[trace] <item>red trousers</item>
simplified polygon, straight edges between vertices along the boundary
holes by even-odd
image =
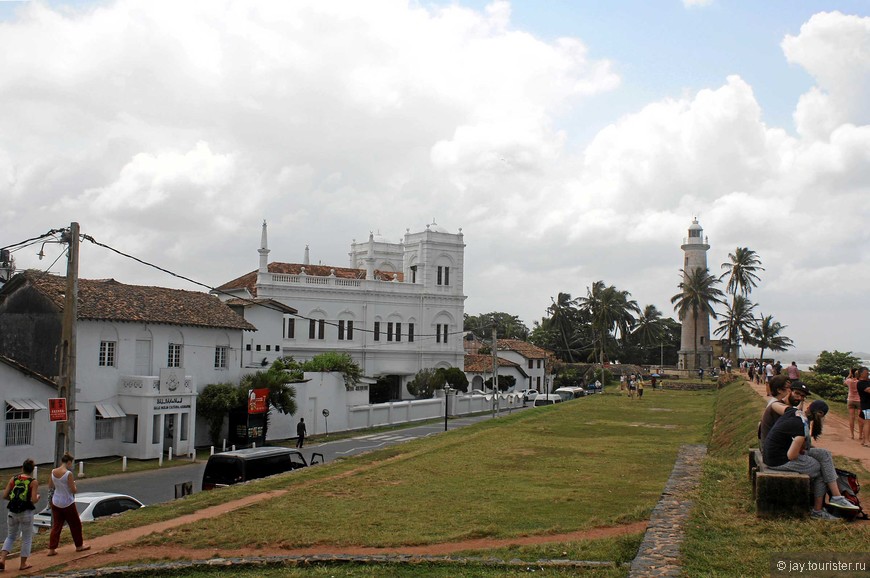
[[[51,505],[52,515],[52,524],[49,541],[49,549],[53,550],[57,549],[64,523],[68,524],[76,548],[82,547],[83,543],[82,526],[75,503],[65,508],[59,508],[53,504]]]

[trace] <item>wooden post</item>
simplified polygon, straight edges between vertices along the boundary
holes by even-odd
[[[68,257],[65,300],[63,312],[60,367],[58,395],[67,399],[67,421],[56,423],[55,467],[59,467],[64,453],[73,453],[75,448],[75,440],[76,398],[75,394],[76,378],[76,331],[78,295],[79,235],[79,223],[72,222],[68,231],[63,234],[62,241],[68,243]]]

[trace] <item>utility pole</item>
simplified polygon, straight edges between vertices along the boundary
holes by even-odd
[[[498,416],[499,403],[498,398],[499,389],[498,386],[498,368],[497,345],[497,335],[496,320],[493,315],[491,332],[492,346],[493,379],[494,404],[493,405],[493,418]]]
[[[76,368],[76,334],[78,291],[79,243],[79,223],[72,222],[68,231],[62,235],[62,242],[69,244],[65,300],[63,313],[59,384],[59,396],[65,398],[67,403],[67,421],[56,423],[55,467],[59,467],[64,452],[75,453],[75,428],[76,410],[75,406]]]

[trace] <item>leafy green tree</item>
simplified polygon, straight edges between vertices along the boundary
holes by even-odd
[[[426,368],[419,371],[411,381],[407,385],[408,392],[418,398],[423,399],[427,399],[432,397],[435,390],[442,389],[446,383],[445,375],[433,369]]]
[[[208,426],[209,436],[213,445],[218,446],[220,442],[224,421],[230,411],[238,405],[238,387],[229,383],[207,384],[197,398],[197,414],[205,419]]]
[[[714,304],[723,304],[724,293],[715,286],[720,281],[709,273],[709,269],[697,267],[687,272],[680,270],[684,275],[682,282],[678,285],[680,292],[672,297],[671,301],[679,317],[681,322],[685,322],[687,316],[692,315],[694,327],[696,359],[696,368],[701,366],[698,338],[698,320],[701,314],[706,314],[714,319],[718,318],[714,309]]]
[[[530,333],[528,327],[520,320],[518,316],[500,312],[493,312],[479,315],[471,315],[465,314],[464,321],[464,330],[473,332],[478,336],[487,338],[491,337],[491,331],[493,320],[495,320],[496,328],[496,334],[498,339],[515,339],[526,340]]]
[[[346,388],[349,389],[359,383],[362,376],[362,370],[358,363],[355,362],[349,354],[342,352],[324,352],[313,357],[309,360],[299,365],[299,367],[302,371],[313,372],[338,372],[343,374],[345,382]]]
[[[461,369],[454,367],[449,368],[440,368],[436,371],[447,385],[454,389],[467,392],[469,383],[466,375]]]
[[[498,380],[498,388],[500,392],[504,392],[516,385],[516,377],[509,375],[499,375]],[[491,377],[486,380],[484,384],[487,389],[492,389],[493,385],[493,378]]]
[[[551,298],[552,303],[547,309],[549,317],[546,323],[547,329],[551,329],[558,337],[560,347],[554,349],[569,362],[574,362],[576,347],[571,347],[574,341],[573,337],[576,331],[575,326],[579,319],[576,303],[569,293],[559,292],[556,299]]]
[[[762,316],[760,322],[752,329],[748,343],[761,348],[760,357],[763,360],[765,350],[776,351],[784,351],[793,346],[792,340],[781,333],[787,326],[773,320],[772,315]]]
[[[623,340],[627,337],[635,320],[634,314],[639,314],[640,310],[636,301],[629,299],[630,295],[629,291],[619,290],[613,286],[608,286],[602,281],[596,281],[587,291],[587,296],[578,299],[580,310],[590,316],[594,339],[593,352],[597,350],[600,364],[604,364],[607,350],[614,344],[616,331],[620,334]]]
[[[862,361],[857,357],[852,355],[852,351],[846,352],[840,352],[836,350],[829,352],[825,349],[819,355],[814,366],[810,367],[810,371],[817,373],[841,377],[845,376],[851,368],[856,368],[862,366]]]

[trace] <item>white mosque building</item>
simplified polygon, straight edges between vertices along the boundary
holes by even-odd
[[[259,330],[245,333],[243,353],[246,366],[267,365],[278,356],[290,356],[301,361],[327,351],[346,352],[359,364],[369,384],[379,379],[382,385],[377,396],[373,390],[372,401],[385,401],[410,398],[405,385],[420,370],[426,368],[463,368],[464,354],[462,334],[465,296],[463,292],[464,264],[464,239],[462,231],[452,233],[432,221],[422,231],[411,233],[409,229],[398,243],[370,233],[367,241],[351,243],[349,267],[311,265],[307,246],[303,263],[270,262],[266,222],[262,227],[258,269],[225,283],[214,292],[231,307],[245,307],[244,317]],[[280,307],[251,307],[251,302],[280,304]]]

